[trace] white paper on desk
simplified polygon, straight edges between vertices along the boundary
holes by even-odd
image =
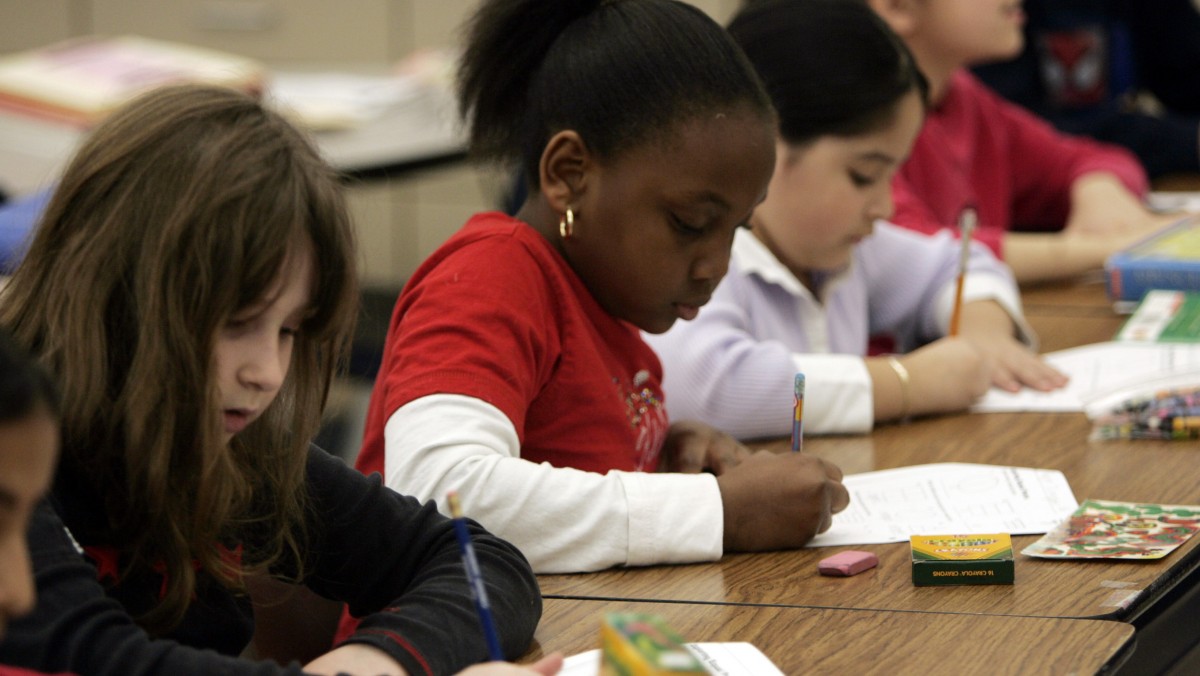
[[[712,643],[690,643],[686,645],[711,673],[720,676],[783,676],[782,672],[753,644],[741,642],[714,642]],[[601,653],[599,649],[577,654],[567,658],[564,662],[563,668],[558,672],[558,676],[595,676],[599,669]]]
[[[1040,392],[1025,388],[1014,394],[993,388],[971,410],[977,412],[1039,411],[1044,412],[1081,412],[1098,402],[1126,398],[1145,389],[1182,384],[1180,380],[1200,381],[1200,343],[1153,343],[1103,342],[1046,354],[1045,361],[1070,376],[1070,382],[1063,388],[1049,392]]]
[[[832,527],[809,542],[810,547],[906,542],[914,534],[1004,533],[1013,534],[1034,534],[1048,532],[1075,510],[1078,504],[1064,475],[1056,470],[963,463],[937,463],[847,475],[843,481],[850,494],[850,505],[841,513],[834,515]]]

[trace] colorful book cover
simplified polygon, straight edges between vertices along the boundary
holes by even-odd
[[[1151,289],[1200,291],[1200,216],[1189,216],[1160,232],[1108,258],[1105,265],[1106,281],[1110,298],[1115,301],[1138,301]]]
[[[1200,292],[1156,289],[1147,292],[1140,303],[1115,336],[1117,341],[1154,342],[1200,342]]]
[[[1093,500],[1086,500],[1064,523],[1022,551],[1023,555],[1044,558],[1079,559],[1126,559],[1145,560],[1160,559],[1184,543],[1200,529],[1200,506],[1184,506]]]

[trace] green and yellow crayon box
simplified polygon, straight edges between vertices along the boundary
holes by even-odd
[[[601,676],[685,676],[705,675],[710,674],[694,655],[685,648],[682,639],[670,629],[657,616],[635,613],[609,613],[604,616],[601,626]]]
[[[928,586],[991,584],[1014,584],[1014,564],[1012,544],[1009,534],[956,534],[952,535],[915,535],[910,537],[912,556],[912,578],[915,586]]]

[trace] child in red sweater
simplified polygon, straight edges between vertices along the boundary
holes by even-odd
[[[1017,55],[1023,46],[1022,24],[1025,17],[1017,0],[866,0],[904,40],[929,81],[932,106],[910,156],[894,179],[895,223],[927,233],[956,225],[966,209],[974,209],[980,221],[976,234],[1011,266],[1019,282],[1071,276],[1100,267],[1110,253],[1154,232],[1173,217],[1153,214],[1141,202],[1147,189],[1146,174],[1134,156],[1124,149],[1058,133],[1046,122],[991,92],[964,68]]]

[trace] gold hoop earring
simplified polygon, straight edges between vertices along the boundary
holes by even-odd
[[[574,217],[573,212],[570,206],[568,206],[563,217],[560,220],[559,229],[560,235],[562,239],[568,239],[572,237],[573,233]]]

